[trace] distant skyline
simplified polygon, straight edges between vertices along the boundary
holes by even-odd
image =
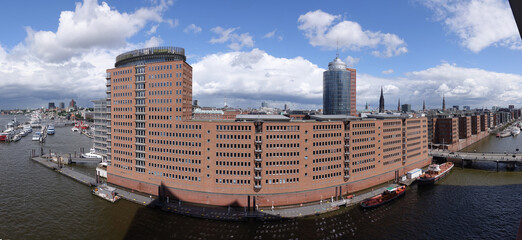
[[[117,55],[132,49],[155,46],[176,46],[185,48],[188,63],[193,66],[193,97],[202,106],[223,106],[225,98],[230,107],[259,107],[263,101],[274,107],[282,108],[285,103],[292,109],[322,109],[322,75],[339,48],[339,57],[350,66],[357,69],[357,110],[363,110],[367,101],[372,109],[378,108],[380,87],[383,86],[386,109],[396,109],[399,97],[402,104],[411,104],[413,109],[421,109],[425,99],[427,108],[441,108],[443,94],[446,98],[446,106],[460,105],[475,108],[514,105],[522,108],[522,43],[508,1],[500,0],[350,1],[294,1],[194,1],[150,0],[106,1],[86,0],[77,2],[58,0],[53,2],[37,1],[10,1],[3,3],[4,9],[10,9],[0,16],[0,28],[3,34],[0,38],[0,109],[46,107],[49,102],[67,102],[75,98],[79,106],[92,107],[91,100],[105,97],[105,70],[113,67]]]

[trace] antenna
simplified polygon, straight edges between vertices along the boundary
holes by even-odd
[[[337,59],[339,56],[339,46],[338,41],[337,39],[337,44],[336,55]]]

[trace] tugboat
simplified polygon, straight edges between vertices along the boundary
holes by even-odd
[[[448,174],[455,164],[451,162],[447,162],[445,163],[440,165],[436,164],[432,164],[428,167],[427,171],[423,174],[421,176],[418,180],[418,184],[421,185],[425,185],[432,184],[438,181]]]
[[[366,208],[365,209],[377,207],[387,203],[405,194],[406,188],[405,186],[402,186],[398,187],[387,187],[383,193],[373,197],[365,200],[360,204],[362,208]]]

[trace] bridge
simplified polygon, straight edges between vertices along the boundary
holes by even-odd
[[[497,163],[497,171],[498,169],[498,163],[506,163],[508,168],[515,168],[516,164],[522,164],[522,153],[482,153],[472,152],[474,153],[468,152],[453,152],[445,150],[430,150],[429,155],[433,157],[457,159],[460,159],[462,162],[462,167],[465,164],[470,164],[473,162],[490,162]]]

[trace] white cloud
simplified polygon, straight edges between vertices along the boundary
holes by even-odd
[[[187,26],[184,30],[185,33],[195,33],[193,34],[200,33],[202,30],[202,28],[194,24],[191,24]]]
[[[103,2],[99,4],[93,0],[86,0],[82,3],[77,3],[74,11],[65,11],[61,13],[58,27],[56,32],[46,31],[37,31],[27,26],[27,35],[25,41],[8,50],[0,45],[0,102],[0,108],[23,107],[35,107],[44,105],[50,101],[68,101],[72,98],[76,99],[84,106],[92,106],[89,100],[105,97],[105,69],[114,67],[115,57],[126,51],[147,46],[156,46],[162,42],[161,37],[151,37],[146,43],[130,44],[126,40],[141,31],[151,22],[163,22],[161,14],[172,1],[160,1],[158,5],[146,8],[140,8],[130,13],[120,12]]]
[[[237,51],[244,47],[254,47],[254,42],[252,36],[248,33],[244,33],[240,34],[234,33],[238,28],[232,28],[224,29],[218,26],[211,29],[212,32],[219,35],[218,39],[213,37],[209,42],[213,44],[218,43],[224,43],[229,42],[231,43],[227,46],[231,49]]]
[[[387,33],[375,32],[368,30],[363,30],[359,23],[345,20],[340,20],[341,16],[327,13],[320,10],[312,11],[298,17],[298,28],[304,32],[305,37],[309,39],[309,43],[313,46],[319,46],[328,49],[336,49],[337,45],[342,49],[357,50],[364,48],[375,49],[372,54],[379,57],[390,57],[399,55],[407,52],[406,44],[403,39],[394,34]]]
[[[157,47],[162,45],[163,43],[163,39],[160,37],[156,37],[154,36],[145,42],[144,47],[148,48],[149,47]]]
[[[384,74],[390,74],[394,73],[394,70],[392,69],[387,69],[389,70],[385,70],[380,73]]]
[[[422,100],[426,100],[427,106],[431,108],[441,107],[442,95],[446,96],[446,105],[467,105],[479,107],[484,106],[516,104],[521,106],[522,100],[522,76],[514,74],[510,74],[493,72],[481,69],[460,67],[454,64],[444,63],[437,66],[423,70],[406,73],[403,77],[389,78],[382,78],[360,73],[357,77],[357,100],[360,104],[366,101],[377,104],[380,92],[380,86],[384,87],[386,109],[394,109],[398,98],[401,97],[401,103],[408,103],[419,108],[422,106]]]
[[[147,35],[150,35],[156,33],[157,29],[159,26],[160,25],[153,25],[149,31],[148,30]]]
[[[354,67],[360,60],[359,58],[355,58],[351,56],[349,56],[345,59],[345,63],[346,63],[348,67]]]
[[[178,26],[179,24],[179,20],[177,19],[167,19],[166,21],[172,29],[173,28],[174,28]]]
[[[522,50],[522,42],[520,39],[517,27],[511,10],[508,1],[498,0],[470,0],[466,1],[460,0],[429,0],[423,2],[426,6],[434,11],[436,20],[443,22],[449,31],[457,35],[460,39],[463,46],[476,53],[492,45],[506,47],[513,49]]]
[[[35,31],[28,27],[27,30],[26,46],[38,57],[48,61],[58,62],[67,60],[76,55],[80,51],[96,47],[108,47],[115,48],[125,46],[127,39],[143,29],[148,22],[163,22],[161,14],[169,3],[162,1],[159,6],[147,8],[140,8],[132,13],[121,13],[114,9],[104,2],[100,4],[95,0],[84,0],[84,3],[76,3],[75,11],[61,11],[58,28],[56,32],[46,31]]]
[[[301,106],[308,104],[322,104],[322,75],[324,70],[307,60],[300,57],[290,59],[274,57],[259,49],[254,49],[248,52],[238,52],[218,53],[205,56],[198,62],[193,65],[193,83],[194,99],[199,99],[205,105],[215,105],[215,102],[221,102],[225,94],[229,100],[233,99],[247,106],[257,106],[263,100],[292,102]]]
[[[262,37],[265,38],[272,38],[274,37],[277,30],[278,29],[274,29],[273,31],[267,33]]]

